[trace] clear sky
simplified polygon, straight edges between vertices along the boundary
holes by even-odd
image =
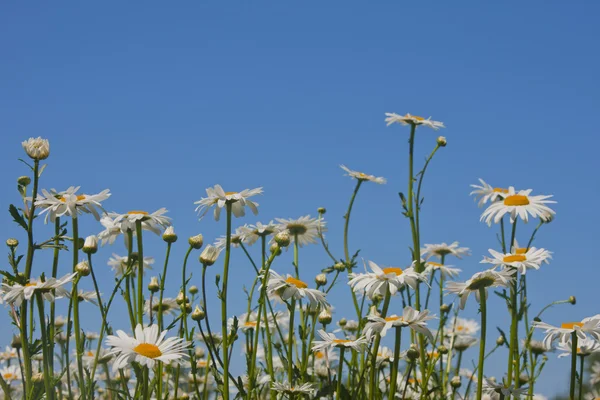
[[[560,306],[547,312],[544,320],[555,324],[600,313],[598,298],[598,214],[594,211],[600,194],[597,125],[600,85],[598,2],[468,2],[343,2],[170,2],[48,2],[35,4],[5,2],[0,13],[0,209],[19,201],[15,179],[28,171],[16,159],[24,156],[19,143],[32,135],[51,139],[51,157],[41,187],[62,189],[77,184],[91,194],[109,187],[114,195],[104,203],[109,211],[167,208],[181,239],[175,247],[167,285],[171,295],[176,293],[186,237],[201,232],[209,242],[225,232],[225,224],[208,217],[198,223],[192,202],[204,196],[204,189],[217,183],[232,191],[263,186],[259,216],[234,220],[235,225],[315,213],[318,206],[327,206],[332,250],[342,257],[342,217],[354,184],[337,166],[341,164],[389,179],[387,186],[365,184],[356,203],[351,226],[351,247],[378,264],[408,265],[409,225],[401,214],[397,192],[405,189],[408,129],[384,124],[384,112],[413,113],[445,122],[448,145],[434,158],[426,181],[422,228],[424,243],[459,241],[472,249],[473,256],[453,263],[464,270],[463,279],[482,268],[479,262],[489,247],[496,247],[496,231],[479,222],[480,211],[469,196],[469,185],[481,177],[495,186],[514,186],[556,196],[557,220],[542,229],[535,244],[555,252],[552,263],[528,274],[533,312],[552,301],[577,295],[577,306]],[[568,360],[551,355],[538,390],[549,396],[567,387]],[[240,287],[251,284],[252,270],[241,252],[233,253],[232,312],[242,312],[245,299]],[[319,246],[303,248],[300,258],[301,275],[309,281],[329,260]],[[94,256],[104,294],[109,293],[112,275],[105,263],[112,252],[124,254],[122,241]],[[496,338],[495,325],[507,326],[508,316],[501,299],[490,295],[490,343]],[[421,162],[434,146],[437,133],[423,129],[418,133],[417,160]],[[335,289],[336,318],[352,315],[347,289],[341,285]],[[7,212],[0,214],[0,237],[23,237]],[[151,237],[145,251],[156,258],[155,275],[164,258],[165,245]],[[102,227],[89,216],[82,218],[82,235],[98,233]],[[505,370],[505,349],[489,365],[489,373],[500,374]],[[114,327],[128,329],[122,308],[116,308],[112,318]],[[274,267],[279,273],[292,271],[290,252]],[[48,258],[40,253],[33,273],[49,271]],[[8,343],[11,329],[5,313],[0,330],[3,343]],[[95,309],[85,305],[88,324],[96,324],[99,318]],[[477,304],[470,300],[465,315],[477,318]],[[61,274],[70,270],[70,255],[62,255]],[[197,283],[199,265],[195,256],[189,263]],[[39,235],[50,232],[41,225]]]

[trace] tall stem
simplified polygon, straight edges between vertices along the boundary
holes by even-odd
[[[171,247],[172,243],[168,241],[163,272],[161,276],[159,291],[159,298],[157,319],[158,321],[159,331],[162,332],[163,328],[163,302],[164,288],[166,280],[167,269],[169,260]],[[157,379],[157,398],[160,400],[162,399],[162,390],[163,378],[162,380],[163,363],[159,361],[157,367],[158,375],[159,379]]]
[[[372,351],[371,357],[370,386],[370,390],[369,397],[371,400],[376,398],[375,393],[377,389],[377,356],[379,347],[381,340],[381,335],[377,333],[375,340]],[[386,290],[386,294],[382,311],[381,316],[383,319],[387,314],[391,298],[389,287]]]
[[[578,343],[577,345],[578,337],[574,331],[572,334],[572,350],[571,367],[570,390],[570,395],[569,400],[575,400],[576,377],[577,371],[576,372],[577,366],[577,351]]]
[[[479,352],[478,375],[477,390],[477,394],[476,398],[481,400],[482,396],[483,375],[484,369],[485,350],[486,332],[487,313],[486,300],[486,289],[487,288],[483,287],[479,289],[480,304],[481,316],[481,327],[480,348]]]
[[[584,368],[585,356],[581,355],[583,356],[580,356],[580,365],[579,384],[579,400],[582,400],[583,396],[583,384]]]
[[[78,286],[79,276],[77,276],[73,282],[73,316],[76,345],[76,357],[79,376],[80,388],[82,399],[86,399],[85,382],[85,376],[83,370],[83,345],[84,345],[80,326],[79,309],[79,299]],[[78,219],[75,214],[72,218],[73,240],[73,272],[75,272],[78,261],[79,244],[78,223]]]
[[[143,311],[144,307],[143,294],[144,257],[143,252],[142,225],[142,221],[137,219],[136,224],[136,229],[138,252],[138,277],[137,300],[137,323],[143,326]]]
[[[344,356],[345,348],[346,347],[342,346],[340,348],[340,357],[338,367],[337,385],[336,388],[336,400],[338,400],[341,398],[342,376],[344,360]]]
[[[401,326],[396,327],[395,338],[394,359],[392,363],[391,374],[390,386],[389,397],[394,398],[396,391],[397,383],[398,369],[400,358],[401,334]]]
[[[226,230],[226,244],[223,274],[223,283],[221,293],[221,302],[222,336],[222,349],[223,367],[224,371],[223,376],[223,400],[229,400],[229,355],[228,351],[229,341],[227,325],[227,294],[228,278],[230,258],[231,240],[232,204],[229,202],[226,203],[227,225]]]
[[[44,311],[44,304],[42,296],[39,291],[36,296],[39,315],[41,335],[43,356],[42,362],[43,366],[44,383],[46,395],[46,399],[53,400],[54,398],[54,390],[51,382],[54,380],[54,376],[50,377],[49,364],[54,361],[53,354],[49,354],[49,347],[47,335],[47,331],[48,327],[46,323]]]

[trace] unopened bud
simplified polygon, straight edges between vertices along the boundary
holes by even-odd
[[[191,315],[192,320],[197,321],[202,321],[205,317],[205,312],[198,306],[197,305]]]
[[[338,323],[340,327],[344,328],[343,327],[347,324],[347,319],[345,318],[341,318],[343,319],[340,319]]]
[[[577,304],[576,303],[576,297],[574,296],[570,296],[569,299],[569,303],[571,303],[573,305]]]
[[[379,293],[375,293],[374,295],[373,293],[372,299],[374,303],[378,303],[382,301],[384,297],[383,296],[383,295]]]
[[[289,246],[291,242],[291,238],[289,232],[286,230],[280,232],[275,235],[274,239],[277,244],[282,248]]]
[[[272,243],[270,247],[270,251],[271,253],[275,253],[277,257],[278,256],[281,255],[282,251],[281,249],[277,243]]]
[[[346,267],[344,263],[340,262],[339,262],[335,264],[334,267],[335,270],[341,272],[345,271]]]
[[[445,137],[443,136],[439,136],[436,141],[439,147],[445,147],[447,145],[447,141]]]
[[[447,304],[442,304],[440,307],[440,311],[443,313],[448,313],[450,310],[450,306]]]
[[[16,239],[14,238],[10,238],[6,240],[6,244],[9,248],[13,249],[17,247],[19,243],[20,242]]]
[[[327,278],[326,274],[320,273],[322,274],[318,274],[315,278],[315,281],[318,287],[319,286],[325,286],[327,283]]]
[[[12,339],[11,346],[16,349],[20,349],[22,347],[22,343],[21,338],[22,337],[14,335]]]
[[[444,355],[448,353],[448,348],[445,346],[442,345],[438,347],[438,352],[443,355]]]
[[[90,274],[91,270],[88,262],[86,261],[82,261],[77,264],[75,269],[77,273],[81,276],[87,276]]]
[[[198,235],[193,236],[188,239],[188,242],[191,247],[195,249],[200,249],[203,245],[203,238],[202,234],[198,234]]]
[[[167,243],[174,243],[177,241],[178,237],[175,232],[173,226],[168,226],[164,232],[162,236],[163,241]]]
[[[187,299],[184,293],[180,291],[176,298],[176,302],[178,305],[182,305],[183,303],[187,301]]]
[[[502,335],[500,336],[496,339],[496,343],[499,347],[500,346],[504,345],[505,341],[504,335],[503,337]]]
[[[318,317],[318,320],[320,324],[326,325],[330,324],[332,321],[332,315],[330,311],[326,309],[325,309],[321,311]]]
[[[462,385],[460,376],[455,376],[451,379],[450,383],[451,387],[457,389],[461,387],[461,385]]]
[[[153,293],[155,293],[159,291],[160,287],[157,277],[151,277],[150,281],[148,285],[148,290]]]
[[[50,149],[49,141],[40,137],[36,138],[30,138],[26,141],[22,142],[22,146],[26,152],[29,157],[35,160],[43,160],[49,157]]]
[[[202,252],[199,258],[201,263],[207,266],[209,266],[213,265],[216,261],[220,253],[220,250],[216,247],[212,245],[209,245],[205,247],[205,248]]]
[[[94,254],[97,252],[98,248],[98,243],[97,238],[95,235],[91,235],[87,237],[86,237],[84,242],[83,249],[82,249],[85,254]]]
[[[21,176],[17,179],[18,185],[23,186],[28,186],[31,182],[31,178],[28,176]]]
[[[188,302],[186,302],[185,305],[180,305],[180,309],[183,311],[185,311],[185,313],[189,315],[191,312],[192,314],[192,308],[190,303]]]
[[[32,375],[32,381],[35,383],[42,383],[44,380],[44,375],[41,373],[36,373]]]
[[[189,290],[190,294],[194,295],[198,293],[199,291],[198,287],[194,285],[189,288]]]
[[[319,207],[317,211],[318,211],[319,214],[325,214],[326,212],[326,208],[322,207]]]
[[[195,354],[196,358],[204,358],[205,354],[206,354],[205,349],[202,347],[196,347],[195,350]]]
[[[408,359],[412,361],[416,360],[419,356],[419,352],[416,346],[417,345],[411,344],[410,348],[408,349],[406,354]]]

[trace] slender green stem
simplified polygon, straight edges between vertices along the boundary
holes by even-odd
[[[295,301],[292,297],[291,304],[289,310],[290,317],[288,339],[288,352],[287,356],[288,360],[288,381],[291,387],[293,384],[293,355],[294,333],[294,327],[295,305]]]
[[[356,196],[364,180],[358,179],[355,188],[351,197],[349,205],[346,213],[344,217],[345,221],[344,228],[344,251],[346,263],[349,263],[350,259],[348,240],[349,225],[350,221],[350,216]]]
[[[227,293],[231,243],[231,237],[232,203],[228,202],[226,204],[227,223],[226,232],[226,244],[224,265],[223,274],[223,282],[221,292],[221,305],[222,340],[222,349],[223,367],[224,371],[223,376],[223,400],[229,400],[229,355],[228,351],[229,347],[229,341],[227,325]]]
[[[161,276],[159,291],[159,298],[157,319],[160,333],[163,329],[163,299],[168,265],[172,243],[168,241],[163,272]],[[163,363],[158,361],[157,366],[157,375],[160,379],[157,379],[157,396],[158,400],[162,400],[162,395],[163,381],[162,377],[163,371]]]
[[[53,278],[57,278],[59,256],[60,234],[60,217],[56,217],[55,224],[55,237],[54,244],[55,246],[53,254],[52,275]],[[54,355],[55,344],[54,339],[56,334],[55,329],[55,302],[50,302],[50,314],[49,333],[49,337],[53,340],[50,340],[48,344],[50,348],[49,350],[49,354]],[[54,376],[54,363],[50,361],[49,366],[50,376]]]
[[[52,383],[54,377],[50,375],[49,364],[53,362],[53,355],[49,353],[49,349],[47,333],[48,326],[45,319],[44,306],[44,301],[41,293],[39,291],[36,296],[37,303],[39,314],[41,336],[42,344],[43,358],[42,362],[43,366],[44,384],[47,399],[52,400],[54,399],[54,391]]]
[[[344,357],[345,347],[342,346],[338,349],[340,349],[340,354],[338,368],[337,384],[336,389],[336,400],[338,400],[341,398],[342,376],[343,371]]]
[[[577,358],[578,338],[575,331],[572,334],[572,347],[571,366],[570,389],[570,395],[569,400],[575,400],[576,379],[577,369],[577,362],[576,364]]]
[[[580,365],[579,384],[579,400],[583,400],[583,384],[584,370],[585,356],[581,355],[583,356],[580,356]]]
[[[78,275],[73,282],[73,318],[75,334],[76,348],[76,356],[80,385],[80,390],[83,400],[86,400],[85,381],[85,376],[83,370],[83,341],[82,332],[80,327],[78,282],[80,278]],[[73,272],[76,272],[76,267],[79,261],[78,255],[79,251],[78,217],[75,214],[72,218],[73,240]]]
[[[481,316],[481,325],[480,348],[479,352],[478,375],[477,390],[477,394],[476,398],[481,400],[482,396],[483,375],[484,369],[485,350],[486,332],[487,314],[486,299],[486,289],[487,288],[483,287],[479,289],[480,304]]]
[[[143,292],[144,258],[143,249],[142,226],[142,221],[137,219],[136,224],[136,229],[138,252],[138,277],[137,300],[137,323],[143,326],[143,319],[144,299]]]
[[[401,334],[401,328],[399,325],[395,330],[395,342],[394,355],[394,359],[392,363],[390,385],[390,398],[393,398],[395,396],[397,384],[398,369],[400,358]]]
[[[372,400],[376,398],[375,392],[377,391],[377,356],[379,347],[381,340],[381,335],[377,333],[375,340],[372,351],[371,358],[371,364],[370,389],[369,398]],[[386,291],[381,317],[384,318],[387,314],[391,298],[391,295],[388,287]]]

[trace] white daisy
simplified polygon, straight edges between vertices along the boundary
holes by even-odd
[[[390,293],[393,295],[407,284],[414,289],[419,281],[426,281],[426,277],[414,271],[414,262],[410,267],[403,269],[396,267],[390,267],[382,268],[371,261],[367,261],[372,273],[350,273],[349,276],[351,278],[348,283],[357,294],[366,291],[367,297],[372,298],[376,294],[384,296],[389,288]]]
[[[20,369],[18,366],[14,365],[10,365],[0,369],[0,375],[8,385],[10,385],[12,381],[21,379],[21,374]]]
[[[273,382],[271,387],[273,391],[291,396],[294,396],[299,394],[304,395],[311,395],[316,389],[316,385],[309,383],[305,383],[300,385],[294,386],[289,384],[286,380],[285,382]]]
[[[495,394],[501,394],[505,397],[511,398],[509,397],[512,396],[518,399],[520,395],[523,395],[527,393],[528,388],[515,388],[514,385],[508,386],[504,386],[503,384],[499,384],[487,378],[484,378],[483,387],[484,393],[492,395]]]
[[[162,311],[163,315],[169,314],[173,315],[177,315],[180,310],[180,308],[175,299],[171,298],[163,298],[162,303]],[[155,299],[152,303],[152,314],[156,315],[159,311],[161,309],[159,299]],[[150,300],[146,300],[144,307],[144,311],[146,315],[150,315]]]
[[[105,229],[104,231],[100,232],[97,236],[101,241],[101,245],[103,246],[108,243],[108,244],[112,245],[117,237],[122,233],[120,224],[115,223],[114,219],[105,214],[100,220],[100,222]]]
[[[589,377],[591,385],[595,385],[600,382],[600,362],[596,361],[594,361],[590,368],[590,375]]]
[[[435,270],[439,270],[443,278],[453,278],[457,277],[462,270],[458,268],[455,268],[451,265],[446,265],[435,262],[429,261],[424,263],[426,268],[425,269],[424,274],[429,275]]]
[[[258,320],[258,316],[256,312],[251,312],[249,313],[245,313],[241,315],[237,318],[238,322],[238,328],[245,332],[256,329]],[[229,317],[228,322],[228,330],[233,330],[233,325],[234,319]]]
[[[49,192],[42,188],[41,193],[36,199],[35,206],[41,209],[40,215],[47,213],[45,219],[45,223],[49,221],[54,222],[56,218],[64,215],[68,215],[75,219],[80,213],[92,213],[97,220],[101,219],[98,209],[103,210],[101,202],[112,196],[108,188],[99,193],[91,195],[85,194],[76,194],[80,187],[75,187],[71,186],[66,191],[58,192],[54,189]]]
[[[456,294],[460,297],[460,308],[464,309],[467,300],[470,294],[474,293],[477,301],[480,302],[480,297],[479,288],[485,288],[486,297],[487,299],[487,287],[507,287],[509,283],[513,278],[512,276],[515,272],[515,270],[503,270],[499,271],[487,270],[481,272],[475,273],[472,278],[463,283],[451,281],[446,283],[446,292]]]
[[[42,293],[43,298],[49,302],[53,302],[57,298],[69,297],[71,293],[62,286],[71,281],[78,274],[76,273],[66,275],[62,278],[49,278],[45,281],[37,280],[31,280],[25,285],[15,284],[11,286],[5,283],[2,284],[3,300],[8,303],[12,304],[16,307],[20,306],[23,300],[30,300],[36,291],[37,292]]]
[[[97,306],[98,305],[97,300],[97,295],[95,291],[85,291],[81,289],[78,292],[78,299],[79,301],[88,302],[93,304]]]
[[[403,116],[395,113],[385,113],[386,117],[385,121],[388,126],[394,123],[399,123],[406,126],[409,125],[419,126],[422,125],[430,128],[436,130],[440,128],[445,128],[444,124],[441,122],[431,120],[431,117],[426,119],[421,117],[412,115],[407,113],[407,114]]]
[[[458,335],[451,339],[446,341],[445,345],[450,348],[451,347],[458,351],[464,351],[476,344],[478,340],[476,337],[464,335]]]
[[[394,360],[394,351],[391,349],[385,346],[380,346],[378,350],[377,356],[376,359],[376,364],[379,366],[386,362],[393,362]]]
[[[511,185],[506,193],[501,194],[502,200],[492,203],[483,213],[480,220],[486,222],[490,227],[493,222],[498,224],[505,214],[510,214],[510,222],[514,223],[517,217],[520,217],[524,222],[528,222],[529,215],[535,218],[538,217],[545,222],[556,213],[546,205],[557,202],[548,199],[553,195],[543,195],[531,196],[532,189],[517,191]]]
[[[587,356],[593,353],[600,351],[600,343],[596,340],[589,338],[585,338],[585,339],[577,341],[577,355],[582,356]],[[572,352],[572,339],[569,339],[565,342],[558,342],[557,349],[563,352],[557,356],[560,358],[570,356],[571,356]]]
[[[572,322],[562,323],[560,327],[558,327],[542,322],[533,321],[532,327],[542,329],[546,335],[543,341],[546,347],[550,348],[554,340],[557,339],[562,343],[567,342],[573,333],[577,334],[578,339],[583,341],[587,338],[586,334],[590,334],[600,341],[600,315],[596,315],[596,316],[585,318],[580,322]]]
[[[87,349],[89,350],[84,351],[83,356],[82,354],[82,359],[87,369],[88,368],[92,368],[96,357],[96,352],[93,350]],[[112,353],[111,355],[107,349],[101,348],[98,357],[98,363],[103,364],[107,363],[112,357]]]
[[[251,197],[263,193],[262,188],[246,189],[240,192],[225,192],[220,185],[216,184],[213,188],[206,188],[207,197],[201,199],[193,203],[198,205],[195,210],[199,213],[201,219],[213,205],[216,205],[214,212],[214,216],[215,220],[219,220],[221,208],[225,207],[226,204],[231,204],[232,213],[237,217],[241,217],[245,215],[245,206],[248,206],[256,216],[258,213],[258,204],[248,199]]]
[[[312,218],[308,215],[295,219],[290,219],[276,218],[277,222],[279,222],[278,229],[280,231],[287,230],[289,233],[293,242],[297,238],[299,247],[301,247],[305,245],[317,243],[320,232],[325,232],[327,229],[325,223],[322,219]]]
[[[360,181],[370,181],[379,184],[384,184],[387,182],[385,178],[381,177],[378,177],[360,172],[351,170],[344,165],[340,165],[340,168],[347,172],[347,176],[349,176]]]
[[[425,244],[421,251],[421,256],[425,256],[427,260],[434,256],[440,258],[447,255],[452,255],[460,259],[464,256],[468,256],[471,254],[469,248],[463,247],[459,247],[459,242],[456,241],[449,245],[445,243],[437,244]]]
[[[244,239],[244,234],[243,227],[238,227],[232,234],[230,238],[230,242],[232,247],[239,247],[242,243]],[[214,246],[221,251],[226,248],[227,238],[226,236],[221,236],[215,240]]]
[[[513,253],[504,254],[491,249],[488,250],[493,257],[485,257],[480,263],[486,263],[493,264],[495,268],[499,266],[503,266],[515,268],[517,270],[522,274],[526,274],[527,269],[539,269],[542,263],[548,264],[552,253],[544,249],[539,249],[532,247],[528,249],[524,248],[518,248],[514,249]]]
[[[111,267],[111,269],[115,272],[116,276],[120,276],[124,274],[127,270],[128,265],[129,261],[127,256],[120,256],[114,253],[109,259],[107,264]],[[143,265],[144,269],[152,269],[152,265],[155,261],[153,257],[144,257]],[[134,277],[137,272],[138,266],[138,259],[134,259],[131,272]]]
[[[475,335],[479,332],[480,328],[479,323],[475,320],[467,319],[458,317],[454,318],[454,317],[446,324],[446,330],[447,334],[451,336],[456,335]]]
[[[188,357],[187,350],[189,343],[178,337],[173,337],[165,339],[167,332],[166,330],[159,334],[158,325],[155,324],[144,328],[139,323],[135,329],[135,336],[131,337],[121,330],[116,331],[117,336],[111,335],[106,338],[106,344],[112,348],[111,354],[117,355],[112,368],[114,372],[120,369],[127,367],[131,362],[135,361],[139,363],[143,366],[153,367],[156,361],[170,363],[174,361],[181,362],[184,358]]]
[[[508,189],[493,187],[485,182],[480,178],[479,180],[482,186],[476,185],[469,185],[475,189],[469,195],[475,195],[475,199],[479,198],[478,206],[480,207],[489,202],[494,202],[497,200],[502,200],[502,194],[508,193]]]
[[[162,208],[152,213],[137,210],[121,214],[112,212],[107,214],[109,217],[113,218],[113,224],[119,226],[121,233],[126,234],[129,232],[136,234],[136,223],[141,222],[142,229],[150,231],[160,236],[163,229],[171,225],[171,218],[164,216],[164,214],[168,212],[166,208]],[[98,236],[102,238],[100,233]]]
[[[277,225],[271,221],[266,224],[262,224],[261,222],[258,222],[254,225],[245,225],[239,228],[241,235],[242,233],[243,242],[252,245],[259,239],[273,234],[277,232]]]
[[[22,142],[22,146],[30,158],[37,160],[43,160],[49,157],[50,149],[49,141],[41,137],[35,138],[32,137],[27,140]]]
[[[405,306],[402,316],[392,315],[384,318],[374,315],[369,315],[367,318],[368,321],[362,333],[370,340],[374,335],[379,334],[383,337],[385,337],[389,329],[397,327],[408,327],[416,332],[427,336],[431,343],[433,340],[433,336],[431,332],[427,327],[426,321],[436,318],[433,316],[429,316],[429,310],[425,310],[420,312],[409,306]]]
[[[328,349],[336,347],[341,348],[349,348],[358,352],[362,351],[369,342],[368,338],[362,337],[354,340],[348,339],[338,339],[334,334],[325,332],[324,330],[320,330],[316,333],[324,340],[319,341],[315,340],[313,343],[312,351],[324,351]]]
[[[278,274],[271,269],[267,285],[268,295],[285,301],[292,298],[296,300],[304,299],[308,301],[308,307],[311,309],[315,309],[320,306],[324,308],[330,306],[325,298],[326,294],[320,290],[314,289],[310,289],[306,283],[289,275],[285,278]]]

